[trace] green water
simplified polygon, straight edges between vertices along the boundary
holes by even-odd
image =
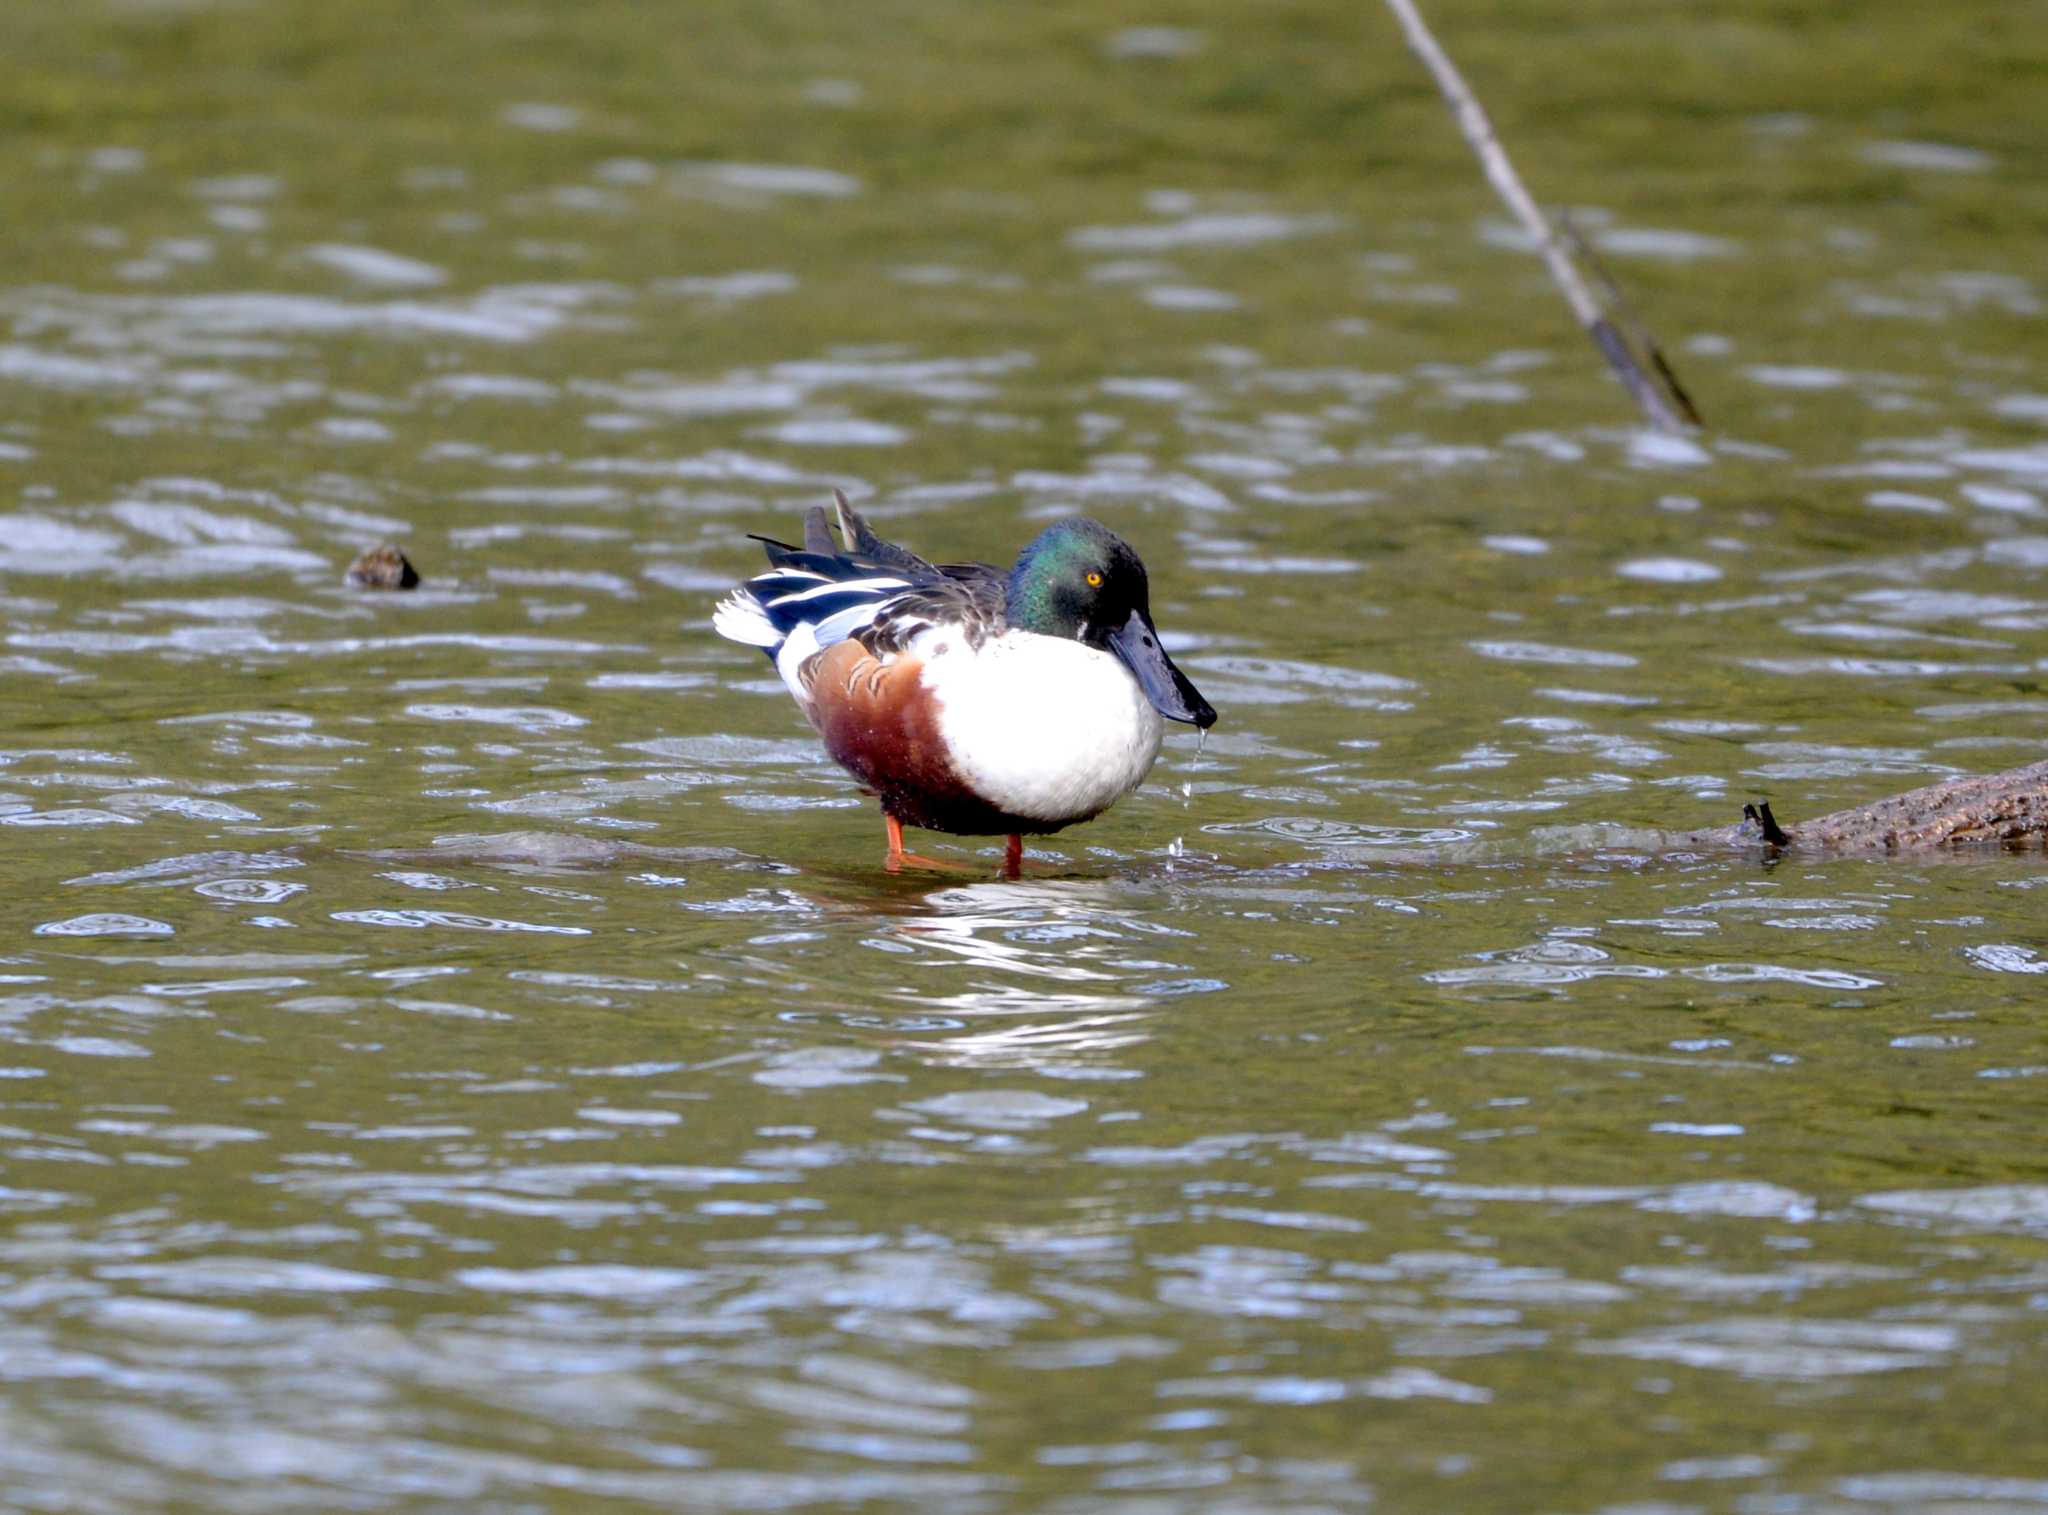
[[[40,1511],[774,1509],[1814,1512],[2048,1509],[2048,1062],[2042,853],[1896,862],[1659,853],[1648,831],[1724,824],[1762,795],[1788,820],[2040,756],[2048,739],[2048,127],[2039,109],[2048,6],[1428,6],[1544,202],[1567,207],[1663,338],[1712,428],[1683,443],[1646,436],[1481,184],[1429,84],[1373,6],[77,4],[9,7],[0,35],[0,1508]],[[884,873],[879,817],[818,749],[766,665],[709,632],[710,605],[836,485],[921,553],[1003,559],[1055,513],[1099,514],[1144,553],[1168,646],[1223,716],[1203,748],[1178,730],[1146,788],[1088,827],[1035,841],[1024,881],[999,880],[999,845],[914,836],[960,871]],[[345,590],[347,561],[383,538],[404,542],[427,582],[404,597]]]

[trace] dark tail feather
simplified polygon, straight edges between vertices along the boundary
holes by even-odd
[[[786,565],[791,557],[805,551],[797,546],[757,533],[747,533],[748,539],[756,541],[762,545],[772,566],[781,567]]]
[[[846,541],[848,554],[857,555],[901,572],[939,577],[939,569],[914,553],[879,538],[851,505],[842,491],[835,488],[834,495],[841,532]]]

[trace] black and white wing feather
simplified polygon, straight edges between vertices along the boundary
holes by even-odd
[[[943,625],[959,625],[974,644],[1004,628],[1005,582],[1000,571],[986,564],[933,564],[880,538],[836,491],[840,531],[849,547],[835,548],[825,510],[818,506],[807,514],[803,548],[761,537],[771,567],[726,596],[713,614],[714,629],[730,640],[763,648],[800,704],[806,698],[799,673],[804,662],[820,650],[852,637],[880,658],[903,651],[919,633]]]

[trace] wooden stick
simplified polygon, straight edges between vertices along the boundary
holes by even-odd
[[[1490,183],[1511,212],[1535,240],[1549,272],[1578,321],[1600,349],[1651,424],[1666,431],[1683,432],[1684,424],[1581,278],[1559,237],[1529,194],[1500,143],[1485,112],[1451,60],[1427,28],[1411,0],[1386,0],[1413,50],[1430,71]]]
[[[1660,383],[1663,396],[1690,427],[1704,426],[1695,404],[1663,354],[1663,350],[1593,246],[1580,232],[1568,214],[1563,214],[1553,223],[1569,242],[1572,252],[1590,268],[1601,289],[1606,309],[1614,312],[1634,351],[1645,357]]]

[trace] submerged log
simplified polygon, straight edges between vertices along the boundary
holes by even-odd
[[[2048,845],[2048,760],[1994,774],[1948,779],[1865,805],[1829,813],[1808,821],[1789,824],[1775,820],[1767,803],[1760,809],[1746,805],[1743,823],[1690,834],[1685,841],[1694,845],[1761,847],[1782,851],[1870,854],[1923,853],[1968,846],[1994,845],[2032,847]]]

